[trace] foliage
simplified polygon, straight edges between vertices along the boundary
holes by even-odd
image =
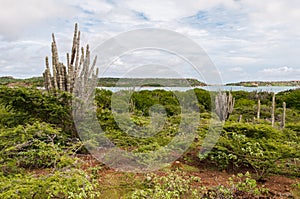
[[[176,97],[171,91],[158,90],[152,91],[148,91],[144,90],[146,91],[134,92],[132,95],[132,100],[134,105],[134,109],[138,111],[141,111],[144,115],[149,116],[149,111],[152,106],[156,104],[160,104],[165,107],[166,112],[168,116],[174,115],[178,115],[181,111],[178,99]]]
[[[1,142],[0,143],[0,167],[2,164],[2,171],[6,173],[11,170],[10,166],[13,166],[9,163],[13,162],[16,166],[24,168],[39,168],[58,167],[62,167],[73,162],[75,160],[69,159],[63,146],[65,144],[65,137],[59,130],[55,129],[50,125],[46,123],[35,122],[33,125],[19,126],[12,129],[3,129],[0,133]]]
[[[200,89],[189,90],[184,92],[174,92],[162,90],[157,90],[151,91],[145,90],[137,92],[129,91],[121,91],[114,93],[110,91],[101,89],[96,89],[95,101],[98,107],[102,109],[105,108],[111,109],[111,98],[114,94],[115,99],[117,99],[120,106],[128,106],[130,111],[137,113],[141,113],[146,116],[149,116],[149,111],[151,107],[157,104],[162,105],[165,109],[168,116],[177,115],[181,113],[181,106],[186,106],[183,108],[195,110],[200,109],[201,112],[207,112],[211,111],[212,107],[212,103],[210,93],[207,91]]]
[[[236,176],[234,175],[228,179],[227,185],[222,185],[214,187],[207,187],[202,185],[200,178],[196,177],[191,177],[186,173],[185,173],[178,170],[161,175],[155,174],[147,174],[144,181],[144,189],[137,189],[128,196],[128,198],[171,198],[193,198],[216,199],[230,199],[242,197],[252,198],[262,196],[268,196],[268,189],[258,186],[256,180],[252,178],[249,172],[244,173],[246,174],[238,173]]]
[[[230,179],[229,177],[229,185],[230,185],[232,190],[242,191],[253,195],[259,195],[263,193],[267,193],[268,190],[264,188],[259,188],[258,189],[256,180],[251,178],[251,176],[249,172],[244,173],[246,174],[239,173],[237,176],[233,175]]]
[[[196,88],[196,89],[193,90],[195,95],[196,95],[198,102],[199,106],[201,107],[201,105],[202,105],[204,109],[201,110],[201,108],[200,109],[201,112],[204,112],[204,110],[209,111],[213,110],[212,109],[212,101],[210,92],[209,92],[205,90]]]
[[[21,174],[11,175],[7,176],[0,172],[0,198],[6,199],[11,198],[71,198],[75,199],[90,198],[97,198],[101,196],[97,190],[97,184],[87,177],[89,175],[81,170],[72,168],[67,170],[57,171],[45,175],[39,176],[24,174],[26,175]]]
[[[252,178],[249,172],[244,173],[246,174],[238,173],[236,176],[234,175],[228,179],[228,184],[227,186],[223,186],[223,185],[208,189],[206,192],[202,197],[202,198],[209,199],[222,199],[226,198],[230,199],[239,198],[253,198],[261,196],[266,196],[268,193],[268,189],[267,189],[263,187],[258,187],[256,180]]]
[[[292,130],[297,133],[298,137],[300,134],[300,122],[296,122],[298,123],[289,123],[286,127],[291,130]]]
[[[296,89],[298,90],[293,90],[280,93],[276,95],[277,99],[277,103],[282,104],[282,102],[286,102],[286,106],[289,108],[294,108],[298,110],[300,110],[300,89]]]
[[[231,123],[224,126],[224,131],[214,149],[208,154],[199,156],[201,160],[208,158],[210,160],[216,163],[220,169],[234,169],[244,167],[254,169],[259,176],[264,176],[271,172],[278,172],[278,168],[282,167],[286,162],[288,160],[299,157],[299,146],[297,142],[300,138],[296,136],[293,131],[284,130],[284,132],[262,124],[255,125],[235,123]],[[289,169],[288,173],[293,175],[296,173]],[[297,172],[297,167],[295,169]]]
[[[197,198],[197,195],[199,195],[199,190],[192,184],[195,183],[200,182],[200,178],[196,177],[191,177],[177,170],[178,171],[171,172],[164,176],[155,175],[147,175],[145,179],[145,189],[139,190],[135,190],[128,198],[136,199],[145,198],[154,198],[152,199],[161,198],[178,198],[176,199],[183,198]]]
[[[107,108],[109,109],[111,104],[111,100],[112,92],[108,90],[100,89],[96,89],[95,97],[95,101],[97,106],[99,109],[103,109]]]
[[[62,91],[59,95],[50,95],[39,90],[33,88],[15,87],[17,88],[0,87],[0,103],[8,110],[18,114],[22,117],[23,120],[27,121],[32,119],[53,124],[57,125],[59,127],[63,128],[63,130],[71,135],[76,135],[72,120],[71,111],[71,107],[69,106],[69,102],[71,99],[71,95]]]
[[[294,176],[300,168],[297,164],[291,163],[293,159],[299,157],[299,145],[296,143],[299,142],[299,129],[296,123],[288,123],[286,129],[280,130],[271,127],[269,123],[262,120],[259,123],[255,121],[251,123],[237,123],[232,121],[225,124],[223,132],[219,141],[210,154],[205,157],[200,157],[202,160],[207,158],[214,163],[221,169],[236,170],[242,167],[255,170],[259,176],[263,176],[267,175],[271,172],[276,173],[287,173]],[[96,102],[98,105],[97,113],[101,126],[106,132],[109,139],[113,140],[116,145],[123,148],[129,148],[134,151],[141,152],[155,150],[160,146],[167,144],[174,134],[173,132],[177,132],[181,117],[185,117],[185,114],[175,115],[172,116],[172,112],[168,111],[168,116],[162,130],[153,136],[146,138],[136,138],[129,136],[126,132],[145,134],[146,136],[147,131],[139,129],[139,127],[146,127],[150,122],[148,115],[150,107],[154,105],[163,103],[164,107],[178,102],[172,100],[179,96],[181,100],[188,99],[192,91],[180,92],[175,92],[175,97],[169,92],[160,90],[135,92],[129,91],[123,91],[117,94],[121,96],[119,99],[124,102],[124,106],[129,103],[134,106],[133,111],[130,116],[125,114],[120,116],[122,121],[126,122],[128,129],[120,129],[114,118],[109,106],[111,93],[110,91],[100,90],[98,94],[103,94],[100,96],[96,95]],[[267,93],[258,93],[254,92],[250,93],[238,91],[239,92],[232,92],[233,96],[237,97],[237,107],[234,111],[235,114],[240,113],[244,113],[248,119],[253,118],[256,114],[256,101],[259,95],[261,100],[270,100],[271,95]],[[205,109],[210,107],[209,103],[211,102],[210,95],[207,91],[194,89],[198,99],[196,104],[206,105]],[[211,116],[207,117],[205,113],[201,115],[208,118],[201,121],[199,128],[199,136],[203,138],[207,132],[207,125],[202,125],[211,118]],[[261,117],[270,117],[270,109],[265,104],[261,106]],[[132,94],[132,102],[127,102],[129,98],[124,96]],[[286,114],[290,115],[294,113],[293,110],[288,109]],[[204,95],[204,99],[198,100]],[[193,108],[193,103],[189,105]],[[131,121],[129,123],[128,116]]]
[[[72,125],[71,108],[68,104],[71,96],[65,93],[50,95],[34,88],[10,88],[2,86],[0,92],[0,198],[9,198],[9,196],[17,198],[91,198],[97,195],[97,190],[101,190],[95,180],[101,178],[96,168],[91,170],[92,175],[78,168],[76,163],[78,159],[72,157],[82,145],[72,133]],[[213,107],[211,100],[216,93],[212,93],[199,89],[190,90],[185,92],[172,92],[161,90],[135,92],[131,91],[122,91],[114,93],[110,91],[97,89],[95,98],[96,112],[99,122],[107,137],[117,146],[135,153],[152,151],[166,145],[177,135],[182,118],[189,118],[189,113],[182,112],[179,101],[184,101],[190,110],[199,108],[201,113],[201,122],[198,127],[198,135],[191,147],[191,151],[197,151],[202,143],[201,138],[206,136],[211,121],[215,116],[210,112]],[[236,107],[229,119],[224,126],[219,140],[211,152],[199,156],[202,162],[215,164],[218,168],[237,171],[244,170],[255,171],[259,178],[274,173],[295,176],[299,176],[300,170],[300,128],[299,111],[296,106],[290,106],[287,110],[287,123],[285,129],[272,128],[269,122],[263,120],[257,121],[250,121],[256,114],[257,98],[262,99],[261,118],[268,118],[270,114],[270,94],[238,92],[231,92],[236,99]],[[198,179],[192,179],[189,174],[177,171],[169,173],[149,175],[141,186],[133,192],[129,193],[128,198],[160,198],[236,198],[242,194],[251,197],[257,197],[265,193],[263,189],[258,188],[256,181],[247,174],[234,176],[229,181],[227,186],[220,186],[212,188],[204,187]],[[154,108],[163,113],[162,126],[150,126]],[[292,92],[278,94],[278,103],[289,98]],[[238,123],[234,121],[239,114],[243,114],[243,118],[249,119],[248,122],[242,122]],[[112,111],[111,100],[112,95],[117,95],[117,105]],[[189,163],[198,165],[195,155],[189,156]],[[278,106],[276,114],[279,120],[282,109]],[[128,113],[122,112],[124,106],[129,107]],[[118,113],[119,121],[116,120],[114,113]],[[125,129],[120,127],[121,122],[126,125]],[[145,137],[134,137],[135,133]],[[158,104],[166,111],[159,109]],[[132,187],[126,191],[135,189]]]
[[[292,189],[292,194],[294,197],[295,198],[299,198],[300,196],[300,182],[294,184],[292,185],[293,191]]]
[[[0,198],[92,198],[99,197],[99,193],[97,192],[98,186],[89,175],[82,170],[75,168],[76,159],[70,156],[80,145],[68,142],[68,136],[62,131],[47,123],[35,121],[32,125],[19,125],[13,128],[0,127]],[[39,175],[27,172],[29,168],[42,171]],[[48,168],[52,170],[44,169]]]
[[[21,113],[16,114],[11,111],[6,110],[3,105],[0,104],[0,128],[8,127],[8,128],[17,126],[18,125],[22,124],[26,122],[30,122],[32,120],[29,118],[27,118],[25,114]]]

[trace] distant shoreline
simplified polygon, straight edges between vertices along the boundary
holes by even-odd
[[[300,86],[300,80],[284,81],[244,81],[233,83],[229,83],[221,85],[213,84],[207,84],[196,79],[190,78],[185,79],[175,78],[120,78],[108,77],[98,78],[98,87],[128,87],[137,86],[142,87],[140,86],[153,87],[184,87],[189,86],[193,87],[208,86],[240,86],[249,87],[272,86]],[[4,76],[0,78],[0,85],[13,85],[28,86],[32,85],[37,86],[43,86],[43,77],[34,77],[22,79],[11,77],[13,76]]]
[[[227,86],[237,86],[252,87],[269,86],[300,86],[300,80],[293,80],[291,81],[246,81],[235,83],[229,83],[225,85]]]

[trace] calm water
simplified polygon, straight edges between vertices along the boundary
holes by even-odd
[[[273,92],[277,93],[293,89],[300,88],[300,87],[286,86],[267,86],[253,87],[233,86],[204,86],[202,87],[134,87],[97,87],[102,89],[111,90],[112,92],[116,92],[122,90],[133,90],[137,91],[144,90],[152,90],[161,89],[171,91],[184,91],[189,90],[193,88],[199,88],[210,91],[217,91],[221,90],[226,91],[245,91],[250,92],[255,91],[262,92],[266,91],[267,92]]]

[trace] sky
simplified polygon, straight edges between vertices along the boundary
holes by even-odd
[[[13,76],[19,78],[25,78],[35,76],[41,76],[45,67],[45,56],[51,56],[51,33],[55,34],[61,61],[65,63],[65,55],[71,48],[74,24],[78,22],[82,37],[81,45],[89,43],[92,49],[111,38],[125,32],[143,28],[156,28],[173,31],[193,40],[205,51],[217,69],[224,83],[244,81],[267,81],[300,80],[300,0],[294,0],[184,0],[88,0],[0,0],[0,76]],[[129,70],[131,66],[143,63],[143,57],[147,57],[148,61],[155,58],[164,57],[163,65],[168,65],[178,59],[168,55],[164,52],[154,52],[148,51],[142,56],[136,56],[140,52],[129,53],[127,57],[116,60],[114,70],[108,70],[100,74],[104,76],[119,76],[118,69],[122,71]],[[176,63],[182,63],[181,67],[188,65],[180,60]],[[194,73],[190,71],[186,75]],[[185,70],[189,70],[188,66]]]

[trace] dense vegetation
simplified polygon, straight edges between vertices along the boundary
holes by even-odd
[[[198,135],[190,148],[180,160],[185,166],[178,166],[175,171],[167,170],[165,174],[151,173],[142,175],[128,174],[126,180],[131,179],[135,183],[124,193],[115,197],[132,198],[228,198],[268,196],[268,190],[256,183],[275,173],[299,179],[300,164],[300,90],[283,92],[276,95],[276,122],[274,127],[270,126],[270,111],[272,95],[268,93],[244,92],[245,91],[231,92],[235,99],[235,107],[233,112],[225,123],[218,142],[209,153],[199,153],[211,120],[215,119],[213,98],[216,94],[200,89],[195,89],[184,92],[173,92],[161,90],[133,92],[129,91],[121,91],[117,93],[119,109],[127,105],[131,113],[131,119],[135,125],[130,126],[130,131],[137,131],[136,126],[147,126],[150,122],[151,110],[157,103],[164,107],[166,117],[166,123],[160,131],[152,137],[140,138],[135,138],[122,131],[114,118],[113,111],[118,111],[118,107],[111,107],[111,97],[113,93],[107,90],[97,90],[95,100],[97,117],[108,138],[121,148],[135,152],[145,152],[155,150],[161,146],[165,146],[176,134],[180,120],[186,113],[182,113],[179,101],[187,101],[190,109],[198,108],[201,113],[201,121],[197,128]],[[87,153],[79,139],[72,120],[70,103],[71,95],[62,92],[55,96],[34,88],[0,86],[0,198],[103,198],[108,197],[104,176],[99,175],[99,171],[105,169],[103,165],[86,168],[79,154]],[[202,184],[200,179],[196,177],[191,177],[185,168],[196,167],[200,164],[231,173],[240,173],[240,171],[249,171],[249,173],[235,175],[230,178],[227,185],[208,187]],[[287,104],[286,117],[286,128],[280,128],[283,101]],[[261,102],[261,114],[260,121],[256,119],[258,98]],[[295,185],[294,198],[299,197],[299,183]],[[132,95],[129,102],[121,96]],[[196,96],[195,100],[189,101],[194,91]],[[238,122],[241,114],[243,119]]]

